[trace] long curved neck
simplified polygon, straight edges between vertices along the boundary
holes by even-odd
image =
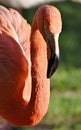
[[[31,95],[29,103],[28,103],[24,106],[24,110],[21,111],[23,111],[22,116],[22,126],[23,124],[26,125],[34,125],[38,123],[43,117],[46,114],[48,107],[50,95],[50,81],[51,80],[47,79],[47,47],[45,41],[42,36],[40,32],[38,31],[40,30],[34,30],[36,31],[31,34],[31,74],[32,80],[31,78],[32,88]],[[20,122],[17,123],[20,123],[21,122],[21,118],[20,117]]]
[[[33,103],[34,109],[35,107],[34,111],[36,114],[36,118],[39,117],[40,119],[44,116],[47,111],[48,106],[49,102],[50,90],[50,83],[49,79],[47,79],[46,75],[47,77],[47,47],[45,42],[40,32],[38,31],[40,30],[34,30],[36,31],[32,34],[31,43],[31,57],[32,65],[31,69],[32,77],[32,90],[31,99],[31,103]]]

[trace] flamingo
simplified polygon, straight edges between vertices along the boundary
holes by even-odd
[[[35,15],[31,26],[27,22],[16,10],[12,9],[8,9],[2,6],[0,6],[0,116],[16,126],[27,126],[25,125],[31,126],[35,125],[40,122],[41,119],[43,118],[47,111],[49,103],[50,95],[50,78],[57,68],[59,59],[59,51],[58,38],[62,28],[62,23],[60,11],[55,7],[50,5],[44,5],[40,7],[39,7]]]

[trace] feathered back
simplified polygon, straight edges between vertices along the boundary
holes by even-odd
[[[1,77],[0,80],[1,80],[0,82],[9,81],[11,82],[17,79],[23,79],[27,77],[28,71],[28,61],[30,61],[30,35],[31,29],[29,23],[28,25],[25,19],[24,21],[24,19],[16,10],[12,9],[9,10],[2,6],[0,6],[0,69],[1,67],[0,72],[2,72],[0,76]]]

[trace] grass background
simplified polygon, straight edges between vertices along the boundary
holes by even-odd
[[[69,1],[67,2],[65,2],[49,3],[56,6],[60,11],[62,15],[63,27],[62,33],[61,33],[59,41],[60,42],[59,47],[60,45],[60,64],[58,69],[52,77],[51,80],[51,90],[50,88],[51,94],[49,108],[47,113],[43,120],[36,126],[34,127],[13,127],[13,130],[81,130],[81,5],[77,3],[73,3]],[[32,20],[37,7],[34,8],[30,9],[28,9],[23,11],[23,16],[28,19],[27,20],[31,25],[32,21]]]

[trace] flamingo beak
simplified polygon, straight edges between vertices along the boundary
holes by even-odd
[[[58,66],[59,62],[59,52],[58,39],[59,35],[57,33],[56,35],[52,35],[49,40],[48,42],[50,51],[50,56],[48,60],[48,64],[47,73],[47,78],[50,78],[56,70]]]

